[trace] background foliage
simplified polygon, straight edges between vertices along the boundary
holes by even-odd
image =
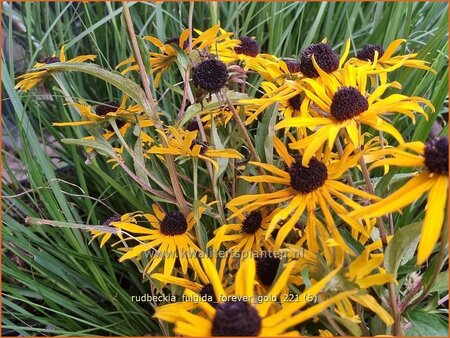
[[[89,236],[77,230],[24,225],[26,216],[99,225],[114,214],[147,209],[150,201],[121,169],[113,170],[100,156],[88,161],[79,147],[61,143],[61,130],[51,126],[52,122],[73,120],[73,113],[65,104],[64,93],[50,80],[28,94],[19,94],[14,89],[15,78],[43,57],[51,55],[65,43],[69,57],[82,54],[98,54],[97,63],[109,70],[130,55],[131,51],[121,17],[122,8],[120,3],[59,2],[55,3],[4,3],[2,19],[2,96],[3,120],[2,179],[3,241],[2,264],[2,316],[4,335],[125,335],[162,334],[160,323],[151,319],[152,304],[133,302],[131,296],[149,293],[148,282],[143,284],[140,274],[132,264],[118,264],[116,253],[99,248],[96,242],[89,245]],[[257,37],[264,51],[286,57],[296,57],[303,48],[326,37],[339,52],[348,36],[356,47],[369,43],[386,44],[397,38],[407,38],[402,53],[419,50],[419,58],[430,61],[437,74],[406,70],[399,74],[398,81],[404,84],[404,94],[422,96],[431,100],[438,113],[427,121],[420,117],[416,125],[410,124],[406,118],[395,122],[407,140],[426,140],[429,134],[447,133],[448,101],[448,27],[447,4],[431,2],[321,3],[293,2],[289,3],[234,2],[230,3],[195,3],[194,27],[203,30],[220,21],[224,30]],[[136,32],[141,35],[154,35],[163,41],[176,36],[187,26],[188,3],[130,3]],[[427,298],[406,315],[415,326],[407,334],[431,334],[446,335],[447,322],[445,297],[448,293],[447,264]],[[61,78],[65,90],[74,98],[88,98],[96,102],[121,95],[115,88],[95,78],[76,73]],[[159,106],[167,117],[176,116],[181,100],[180,89],[168,84],[179,83],[182,78],[175,71],[164,74],[162,84],[154,94],[160,100]],[[420,212],[406,208],[396,223],[399,228],[424,217]],[[404,284],[407,275],[417,268],[407,259],[400,267],[397,279]],[[383,192],[387,181],[404,173],[393,170],[388,177],[382,178],[376,188]],[[81,128],[65,128],[64,137],[83,137],[84,133]],[[377,332],[377,323],[372,323],[372,335]]]

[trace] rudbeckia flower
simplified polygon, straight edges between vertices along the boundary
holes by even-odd
[[[245,217],[241,214],[237,215],[238,223],[226,224],[219,227],[214,233],[214,237],[208,242],[207,247],[213,246],[214,251],[218,251],[222,243],[225,244],[231,254],[229,261],[233,261],[234,256],[238,253],[243,260],[247,254],[260,253],[265,249],[273,249],[273,245],[270,240],[265,240],[265,233],[273,216],[273,213],[269,213],[267,209],[264,208],[260,210],[255,210],[251,212]],[[237,212],[236,208],[231,211]]]
[[[136,217],[140,212],[135,213],[129,213],[122,215],[115,215],[110,217],[103,222],[102,227],[114,227],[113,224],[115,222],[137,222]],[[90,242],[97,238],[101,238],[100,247],[102,248],[106,243],[112,236],[114,234],[118,236],[123,241],[123,236],[120,230],[115,229],[117,232],[107,232],[100,230],[92,230],[90,231],[93,236]]]
[[[187,273],[188,266],[195,257],[195,253],[201,251],[194,242],[196,238],[190,233],[196,222],[194,215],[194,211],[192,211],[185,217],[180,211],[163,212],[156,203],[152,205],[153,213],[136,214],[136,218],[111,223],[111,225],[120,230],[124,237],[122,243],[132,240],[138,241],[140,243],[132,247],[125,246],[119,250],[126,252],[120,257],[119,262],[131,259],[136,259],[141,262],[145,253],[150,257],[144,269],[144,274],[151,274],[162,262],[164,263],[163,272],[166,275],[172,275],[174,271],[175,261],[179,260],[183,274]],[[138,217],[147,221],[150,227],[139,225]],[[198,209],[198,217],[201,217],[206,208],[201,205]],[[206,196],[201,199],[201,203],[206,203]]]
[[[110,120],[114,119],[121,135],[125,135],[130,127],[138,123],[141,128],[153,126],[154,122],[142,115],[143,109],[138,105],[131,105],[127,107],[126,104],[128,97],[124,95],[120,104],[115,100],[107,101],[93,107],[83,102],[69,104],[77,109],[80,115],[84,118],[82,121],[62,122],[53,123],[52,125],[57,127],[76,126],[100,125],[104,128],[103,137],[107,140],[111,139],[116,134],[109,122]],[[140,136],[143,146],[147,147],[149,145],[154,141],[148,134],[141,130]],[[95,140],[95,136],[89,136],[82,138],[85,140]],[[85,150],[89,153],[93,151],[93,148],[89,147]],[[121,149],[118,155],[122,153]]]
[[[126,107],[126,103],[128,99],[128,95],[124,95],[120,104],[115,100],[107,101],[97,105],[93,109],[91,105],[86,104],[82,102],[70,104],[78,110],[80,114],[86,120],[79,121],[63,122],[53,123],[52,126],[75,126],[96,124],[106,122],[110,119],[116,119],[119,128],[123,126],[127,120],[135,121],[131,117],[142,113],[143,109],[138,105],[133,105]],[[108,124],[107,129],[112,129]]]
[[[189,30],[185,29],[179,36],[163,42],[155,37],[149,36],[144,36],[143,38],[151,43],[159,49],[160,53],[154,52],[150,52],[150,59],[151,69],[150,74],[156,74],[155,79],[155,86],[157,87],[160,81],[161,75],[175,63],[177,58],[177,51],[171,44],[175,44],[187,53],[189,48],[188,44]],[[216,43],[228,38],[233,33],[220,33],[220,25],[218,23],[204,32],[196,30],[194,31],[199,35],[192,38],[192,48],[203,53],[205,49],[210,47]],[[135,58],[132,57],[123,61],[116,66],[116,69],[131,63],[135,63]],[[138,70],[138,65],[134,64],[121,71],[122,75],[130,71]]]
[[[168,128],[169,136],[158,130],[157,130],[161,137],[164,138],[169,147],[154,146],[147,151],[148,154],[167,154],[186,157],[196,157],[212,163],[216,170],[220,169],[218,163],[211,158],[233,158],[240,159],[243,157],[237,150],[229,149],[215,150],[208,144],[197,139],[198,131],[191,131],[193,132],[178,130],[170,125]]]
[[[328,148],[332,148],[340,131],[343,130],[348,139],[357,149],[360,145],[361,126],[365,125],[392,135],[400,143],[404,143],[403,137],[397,129],[381,117],[389,113],[400,113],[408,116],[414,121],[414,112],[418,112],[428,117],[419,103],[424,103],[434,111],[432,104],[428,101],[420,97],[410,97],[399,94],[393,94],[385,98],[380,98],[388,88],[401,88],[399,82],[383,83],[371,93],[367,93],[367,67],[356,67],[348,62],[345,66],[341,81],[336,78],[325,73],[314,63],[322,78],[323,86],[311,78],[302,80],[310,86],[311,90],[303,89],[305,95],[309,98],[315,109],[319,109],[325,116],[307,118],[299,117],[286,119],[276,125],[276,129],[291,127],[297,127],[302,128],[316,126],[316,131],[307,137],[290,144],[291,149],[305,149],[302,164],[306,166],[314,153],[328,141]]]
[[[218,302],[213,306],[207,302],[200,301],[197,306],[203,311],[194,313],[180,302],[178,306],[171,304],[160,307],[156,309],[155,317],[164,321],[175,324],[174,332],[184,336],[268,336],[299,335],[298,331],[291,331],[290,328],[314,317],[341,299],[355,293],[355,291],[345,292],[324,300],[305,309],[308,304],[307,298],[316,296],[322,291],[329,281],[338,271],[333,271],[301,294],[295,302],[286,303],[282,308],[272,299],[276,299],[284,288],[295,262],[288,263],[278,279],[266,295],[268,300],[259,301],[254,292],[254,283],[256,271],[255,259],[250,258],[244,261],[236,275],[234,294],[228,294],[225,290],[215,267],[209,259],[205,258],[202,261],[206,272],[210,277],[215,295]],[[185,295],[195,297],[197,294],[186,288]]]
[[[342,70],[342,66],[349,53],[350,45],[350,40],[347,40],[343,55],[339,57],[326,42],[325,38],[321,43],[312,45],[301,52],[301,61],[297,62],[292,60],[280,60],[274,57],[263,60],[259,59],[250,60],[248,64],[248,68],[259,73],[267,82],[263,82],[261,86],[265,92],[262,98],[245,100],[240,101],[241,104],[247,104],[255,106],[253,114],[247,119],[246,123],[249,124],[255,119],[267,108],[271,105],[276,103],[280,105],[280,109],[285,117],[304,116],[311,117],[308,107],[310,101],[308,97],[302,99],[304,86],[302,79],[313,78],[321,85],[323,80],[321,74],[335,73]],[[316,71],[314,67],[322,67],[320,72]]]
[[[268,82],[261,83],[261,87],[265,94],[260,98],[248,99],[240,100],[239,103],[245,106],[247,118],[245,122],[247,125],[252,123],[266,109],[275,103],[279,112],[286,118],[290,118],[302,116],[303,117],[311,117],[311,116],[308,110],[308,101],[303,99],[300,87],[296,85],[300,91],[298,94],[292,91],[290,87],[287,86],[277,87],[274,83]]]
[[[84,55],[78,56],[68,60],[65,53],[65,46],[63,45],[60,50],[59,57],[57,57],[54,53],[52,57],[47,57],[36,63],[33,67],[34,68],[32,71],[17,77],[20,81],[16,85],[14,88],[26,92],[34,87],[51,74],[51,70],[39,70],[39,67],[43,66],[47,64],[55,63],[60,62],[77,62],[94,61],[97,55]]]
[[[417,265],[423,264],[431,254],[441,234],[444,218],[448,189],[448,137],[434,139],[430,139],[426,144],[418,142],[405,143],[401,149],[389,148],[378,151],[379,156],[387,156],[372,164],[371,168],[387,165],[391,165],[403,167],[419,167],[423,169],[394,193],[371,205],[352,212],[349,216],[364,215],[370,217],[378,217],[396,211],[412,203],[428,192],[427,204],[418,248]]]
[[[345,147],[342,159],[333,160],[329,151],[324,151],[322,157],[312,157],[307,166],[303,166],[302,157],[300,153],[293,156],[289,154],[284,144],[278,138],[274,137],[274,147],[285,163],[282,169],[274,165],[256,162],[249,163],[260,167],[270,174],[253,176],[241,176],[241,178],[249,182],[278,184],[284,186],[282,190],[273,192],[239,196],[227,203],[229,207],[239,207],[235,215],[256,210],[264,206],[273,204],[286,203],[273,217],[266,233],[266,240],[281,220],[286,220],[279,230],[275,242],[277,248],[281,246],[283,242],[305,211],[307,215],[307,219],[305,232],[308,239],[308,245],[313,251],[317,251],[318,247],[315,228],[315,215],[317,207],[322,211],[332,236],[350,255],[353,251],[348,247],[338,230],[330,210],[335,211],[338,216],[358,232],[368,235],[364,226],[356,220],[347,216],[348,211],[345,206],[358,210],[360,206],[344,194],[349,194],[371,200],[377,200],[377,197],[338,181],[345,171],[357,164],[360,155],[351,155],[354,149],[350,146]],[[334,197],[343,202],[337,203]]]
[[[400,45],[407,41],[404,39],[397,39],[390,43],[385,50],[381,45],[367,44],[357,53],[356,58],[353,58],[349,61],[359,65],[365,65],[369,60],[373,67],[376,71],[389,72],[394,70],[402,66],[433,71],[428,62],[422,60],[416,59],[417,53],[393,56],[393,55]]]
[[[210,300],[210,304],[218,303],[213,289],[212,281],[210,278],[211,274],[207,274],[204,269],[204,268],[197,257],[192,257],[190,264],[195,274],[194,279],[198,279],[198,282],[192,280],[192,278],[183,278],[172,276],[167,275],[159,273],[155,273],[150,276],[151,278],[163,283],[167,283],[171,285],[176,285],[184,288],[196,293],[206,301]],[[221,264],[221,269],[217,272],[219,280],[221,281],[223,280],[224,270],[225,265]]]
[[[201,121],[203,126],[205,130],[207,129],[211,129],[211,120],[213,120],[216,127],[222,126],[226,126],[233,118],[233,114],[228,106],[222,106],[217,108],[204,110],[199,113],[199,116],[201,116]],[[191,131],[199,130],[198,122],[195,118],[186,124],[186,130]],[[240,106],[235,108],[238,113],[240,112]]]
[[[211,52],[212,55],[218,55],[223,62],[228,63],[240,61],[245,61],[250,58],[256,58],[260,53],[260,46],[258,41],[253,37],[246,36],[242,36],[238,39],[232,39],[228,38],[215,45],[212,45]],[[226,33],[225,31],[222,32]]]

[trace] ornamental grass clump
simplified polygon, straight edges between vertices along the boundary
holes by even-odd
[[[111,169],[129,177],[139,189],[140,207],[131,208],[121,215],[113,215],[100,225],[76,224],[109,251],[117,253],[119,263],[132,263],[154,294],[169,294],[177,299],[175,303],[157,304],[153,317],[169,325],[171,333],[190,336],[366,335],[373,320],[384,328],[386,334],[404,334],[405,309],[414,305],[414,297],[401,296],[396,263],[392,264],[393,252],[405,247],[401,235],[409,228],[413,252],[408,265],[426,269],[431,258],[439,266],[446,256],[448,168],[448,136],[429,137],[425,142],[413,139],[399,127],[399,119],[413,125],[420,118],[427,119],[436,114],[432,100],[403,92],[402,71],[407,67],[419,72],[433,72],[431,65],[419,58],[417,53],[400,53],[399,48],[408,41],[399,39],[387,44],[354,45],[351,41],[318,41],[298,51],[296,57],[265,53],[267,44],[263,36],[240,35],[225,30],[224,23],[214,25],[203,31],[190,28],[178,31],[178,36],[165,41],[155,36],[135,36],[128,6],[124,4],[124,22],[130,34],[131,54],[111,71],[97,65],[95,55],[82,55],[68,60],[63,46],[59,55],[46,58],[17,80],[16,90],[29,92],[52,78],[60,85],[59,75],[67,72],[96,77],[116,87],[122,94],[121,99],[65,96],[66,103],[78,113],[79,117],[52,121],[65,137],[63,142],[81,147],[92,161],[104,157]],[[169,84],[180,100],[176,115],[165,111],[164,98],[152,90],[167,82],[167,74],[176,74],[182,82]],[[424,212],[420,224],[395,224],[399,214],[412,204]],[[395,168],[404,168],[409,174],[388,181],[378,177],[398,173]],[[56,225],[50,220],[27,219],[31,223]],[[67,128],[81,129],[83,137],[73,137]],[[257,77],[257,89],[253,90],[250,78]]]

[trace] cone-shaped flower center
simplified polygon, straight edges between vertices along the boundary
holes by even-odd
[[[362,113],[368,109],[369,105],[367,100],[360,92],[357,88],[351,87],[342,87],[333,95],[332,102],[330,108],[331,115],[338,121],[343,121],[354,117]]]
[[[102,116],[103,116],[111,112],[116,112],[120,104],[119,103],[117,100],[111,100],[113,101],[108,101],[104,102],[101,104],[96,106],[95,111],[97,115]]]
[[[317,44],[313,44],[301,52],[301,66],[300,64],[301,72],[307,77],[315,78],[319,76],[319,74],[315,68],[312,61],[312,57],[314,54],[314,58],[318,66],[326,73],[330,73],[338,69],[339,65],[339,57],[332,49],[328,44],[322,43]]]
[[[302,193],[309,193],[323,186],[328,177],[327,167],[321,162],[312,157],[307,168],[301,164],[302,160],[302,155],[294,155],[295,161],[287,170],[290,175],[291,180],[290,181],[292,188]]]
[[[263,252],[260,257],[256,257],[256,272],[262,284],[266,286],[270,286],[273,282],[276,276],[280,262],[280,258],[276,257],[269,252]]]
[[[205,142],[200,140],[194,139],[191,144],[190,148],[191,150],[193,149],[195,145],[199,145],[201,147],[200,152],[201,156],[202,155],[208,150],[209,145]]]
[[[207,296],[205,297],[212,299],[212,302],[207,302],[214,306],[216,305],[217,300],[214,292],[213,285],[210,283],[206,284],[205,284],[199,292],[199,295],[203,297],[203,296]]]
[[[448,175],[448,137],[443,137],[441,138],[435,138],[431,139],[426,143],[425,148],[424,154],[425,160],[425,164],[428,170],[433,173],[440,174]]]
[[[60,62],[60,61],[59,57],[58,57],[52,56],[54,57],[46,57],[41,60],[41,63],[48,64],[50,64]]]
[[[262,321],[256,309],[251,305],[246,302],[240,301],[232,302],[234,301],[227,301],[217,305],[215,317],[212,322],[212,336],[258,336],[261,330]]]
[[[289,106],[293,108],[295,110],[300,110],[301,105],[302,101],[301,96],[302,95],[298,94],[294,96],[290,98],[289,97],[288,103],[289,101]]]
[[[186,232],[188,226],[186,219],[182,213],[178,211],[173,211],[167,213],[162,221],[160,225],[160,230],[164,235],[171,236],[180,235]]]
[[[297,73],[301,71],[301,64],[298,62],[290,60],[286,60],[285,62],[288,69],[290,73]]]
[[[115,215],[108,217],[103,223],[102,225],[105,226],[110,226],[111,224],[111,223],[120,221],[121,220],[121,216],[119,215]]]
[[[193,80],[196,85],[205,90],[212,93],[218,91],[223,88],[228,79],[228,74],[226,65],[222,62],[218,60],[214,59],[208,59],[203,61],[196,65],[193,69]]]
[[[378,45],[366,44],[368,45],[364,46],[362,50],[357,53],[357,58],[361,60],[368,61],[366,60],[373,61],[374,61],[375,55],[375,51],[379,52],[378,53],[378,59],[382,57],[384,53],[384,50],[382,46]]]
[[[240,44],[234,48],[235,52],[239,54],[243,54],[248,56],[255,57],[259,54],[260,50],[259,44],[258,41],[250,37],[246,36],[242,36],[240,39]]]
[[[171,38],[166,41],[165,44],[170,44],[175,43],[177,46],[179,43],[179,37],[180,39],[179,35],[178,37]],[[187,48],[189,44],[188,40],[185,40],[183,43],[183,49],[186,49]]]
[[[242,223],[241,228],[242,231],[249,234],[253,234],[259,229],[260,229],[263,217],[262,216],[261,212],[257,210],[250,213]]]

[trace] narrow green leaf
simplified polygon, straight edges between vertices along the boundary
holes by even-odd
[[[411,246],[415,250],[416,246],[417,246],[422,226],[422,222],[416,222],[408,225],[396,231],[394,236],[389,243],[386,249],[384,262],[387,272],[394,275],[396,278],[398,269],[408,250],[411,250]]]

